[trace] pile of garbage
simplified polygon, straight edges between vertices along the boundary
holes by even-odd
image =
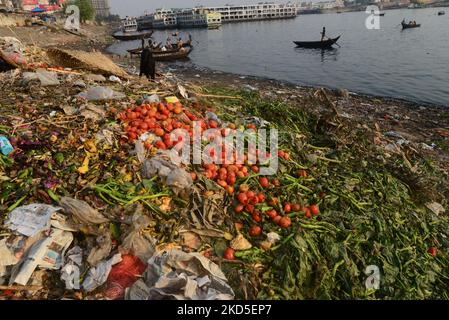
[[[406,178],[413,174],[427,180],[420,158],[378,131],[372,130],[342,117],[334,105],[319,116],[280,101],[267,99],[254,90],[229,91],[209,88],[206,92],[165,79],[156,84],[130,76],[126,78],[90,67],[87,62],[79,69],[55,65],[25,70],[18,68],[0,74],[0,120],[0,297],[8,299],[229,299],[380,298],[430,298],[445,294],[447,286],[447,256],[449,221],[444,215],[448,203],[440,195],[413,191],[423,182]],[[278,129],[277,147],[244,144],[243,154],[223,151],[231,147],[226,138],[244,133],[244,142],[252,141],[261,133],[260,129]],[[367,285],[366,267],[375,265],[381,272],[380,286]],[[204,150],[201,162],[191,161],[192,152],[199,147]],[[275,172],[263,173],[275,160],[279,166]],[[190,139],[200,132],[200,140]],[[224,150],[210,148],[211,144]]]

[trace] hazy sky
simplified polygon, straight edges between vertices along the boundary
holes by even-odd
[[[119,14],[122,16],[130,15],[131,16],[137,16],[142,14],[146,10],[151,12],[158,8],[176,8],[191,7],[201,5],[217,5],[232,4],[236,5],[241,4],[253,4],[267,1],[269,0],[109,0],[112,14]],[[272,2],[285,3],[289,0],[272,0],[268,2]]]

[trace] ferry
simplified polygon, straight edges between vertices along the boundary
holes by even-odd
[[[201,7],[211,12],[217,12],[221,14],[221,19],[223,23],[246,21],[266,20],[275,19],[280,19],[295,18],[298,13],[298,5],[289,3],[285,4],[280,4],[269,2],[261,3],[255,5],[241,5],[237,6],[229,5],[218,7]]]
[[[170,29],[177,28],[178,24],[177,20],[177,16],[174,10],[168,9],[157,9],[155,13],[154,12],[153,27],[155,29]]]
[[[178,25],[178,27],[183,28],[206,27],[211,28],[218,28],[221,24],[221,14],[214,12],[209,12],[201,8],[195,8],[191,9],[185,9],[177,11],[176,14]]]
[[[126,17],[123,22],[122,27],[122,31],[125,33],[131,32],[136,32],[138,31],[138,27],[136,19],[132,18]]]
[[[151,29],[153,28],[154,14],[150,14],[146,13],[144,15],[139,17],[136,19],[138,27],[138,30],[146,30]]]

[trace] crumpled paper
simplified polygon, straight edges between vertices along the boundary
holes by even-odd
[[[31,205],[22,206],[15,209],[10,213],[8,219],[5,224],[6,227],[13,231],[15,231],[26,236],[31,237],[42,231],[50,228],[50,221],[52,214],[56,212],[61,209],[50,205],[42,204],[29,204]]]

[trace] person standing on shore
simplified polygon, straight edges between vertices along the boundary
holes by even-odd
[[[155,60],[153,56],[152,50],[148,47],[145,47],[142,52],[141,56],[140,69],[140,76],[145,75],[148,79],[155,80]]]

